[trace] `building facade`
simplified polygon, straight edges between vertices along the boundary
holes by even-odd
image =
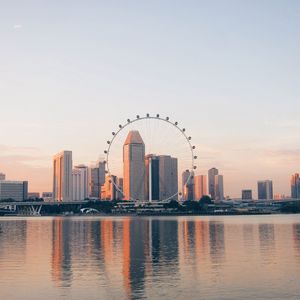
[[[208,170],[208,191],[212,199],[215,200],[216,198],[216,185],[215,180],[217,175],[219,174],[218,169],[214,168],[212,168]]]
[[[109,201],[116,200],[117,196],[117,188],[116,190],[117,182],[117,177],[113,175],[106,175],[106,179],[104,185],[102,185],[101,190],[101,200],[105,200]]]
[[[272,180],[261,180],[263,181],[258,181],[258,199],[261,200],[272,200],[273,198],[273,185]]]
[[[26,181],[15,181],[1,180],[0,183],[0,200],[6,200],[23,201],[28,199],[28,182]]]
[[[101,187],[104,185],[105,181],[105,164],[104,162],[99,160],[89,168],[89,197],[92,198],[96,198],[100,199],[101,197]]]
[[[129,132],[123,146],[123,177],[124,199],[127,200],[145,200],[145,166],[144,162],[145,156],[145,146],[141,136],[139,132],[135,130]]]
[[[300,198],[300,178],[298,173],[296,173],[292,175],[291,180],[291,197],[295,199]]]
[[[49,202],[53,201],[53,192],[42,192],[42,197],[45,202]]]
[[[172,200],[178,200],[178,162],[177,158],[174,158],[168,155],[160,155],[159,158],[159,200],[163,200],[172,198]]]
[[[252,190],[250,189],[244,189],[246,190],[242,190],[242,200],[250,200],[254,199],[252,197]]]
[[[82,196],[83,200],[88,198],[89,196],[89,172],[88,167],[82,164],[81,164],[74,167],[74,170],[80,170],[82,179],[81,180],[82,185],[81,188],[82,192]]]
[[[4,173],[0,173],[0,180],[5,180],[6,179],[6,175]]]
[[[187,170],[182,173],[182,200],[185,201],[190,201],[194,200],[195,196],[194,195],[194,172],[192,171]]]
[[[220,200],[224,200],[224,190],[223,175],[215,175],[215,200],[220,201]]]
[[[33,200],[41,198],[40,197],[40,193],[38,192],[28,192],[28,199],[32,199]]]
[[[121,178],[117,177],[116,182],[118,189],[116,191],[116,200],[123,200],[124,196],[123,189],[123,178]]]
[[[208,189],[207,176],[205,175],[196,175],[198,176],[194,176],[194,200],[200,200],[203,196],[208,195]]]
[[[150,154],[145,156],[145,171],[146,169],[145,178],[145,200],[160,200],[160,183],[159,185],[160,177],[160,171],[159,167],[160,165],[159,160],[159,156],[153,155],[154,154]]]
[[[54,156],[53,161],[53,197],[55,201],[72,201],[72,151],[62,151]]]
[[[178,200],[178,164],[177,159],[172,157],[168,155],[156,155],[150,154],[145,157],[145,167],[146,171],[145,178],[145,199],[148,200],[160,201],[162,200],[169,199]]]
[[[81,201],[85,199],[85,193],[84,195],[85,190],[84,171],[85,170],[79,169],[73,169],[72,172],[72,201]]]

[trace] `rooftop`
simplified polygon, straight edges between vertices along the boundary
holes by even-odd
[[[139,132],[140,131],[134,130],[133,130],[129,132],[125,141],[124,145],[131,144],[144,144],[143,140]]]

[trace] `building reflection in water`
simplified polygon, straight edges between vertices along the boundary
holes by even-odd
[[[204,261],[208,258],[207,257],[209,246],[209,225],[207,221],[195,221],[195,246],[197,257],[197,261],[202,262],[200,261]]]
[[[156,219],[151,220],[151,234],[152,248],[151,250],[152,262],[154,266],[162,260],[167,263],[169,267],[178,260],[178,222],[173,220],[169,220],[165,222],[162,222]]]
[[[61,218],[57,218],[52,221],[52,274],[54,282],[60,283],[64,286],[70,286],[72,277],[72,270],[71,251],[70,238],[71,234],[70,230],[70,226],[73,226],[74,223],[71,223],[67,220]]]
[[[0,257],[8,259],[12,255],[18,258],[19,255],[21,257],[26,255],[26,247],[27,225],[27,220],[12,220],[10,221],[1,221],[0,228]]]
[[[212,265],[212,266],[217,268],[221,266],[223,263],[225,259],[225,233],[224,224],[223,222],[209,221],[208,225],[209,229],[210,252],[210,257]]]
[[[52,279],[57,285],[70,286],[74,277],[79,276],[73,271],[86,273],[88,271],[93,277],[98,276],[99,283],[114,287],[117,293],[123,293],[119,291],[121,283],[129,299],[141,296],[144,292],[147,276],[155,278],[156,274],[170,276],[175,279],[180,277],[179,262],[191,259],[197,262],[192,268],[194,274],[199,273],[201,263],[210,260],[213,268],[221,266],[224,260],[225,246],[225,232],[223,223],[214,221],[188,220],[179,221],[175,219],[164,220],[148,218],[133,218],[111,219],[110,218],[83,220],[56,218],[52,220]]]
[[[182,283],[184,277],[184,286],[198,282],[203,282],[203,274],[210,271],[212,275],[212,282],[216,282],[229,266],[226,260],[239,259],[242,264],[245,259],[254,263],[271,264],[276,256],[275,229],[274,224],[262,223],[258,224],[254,222],[250,224],[237,223],[227,224],[221,219],[217,220],[209,218],[125,218],[56,218],[52,220],[52,267],[51,276],[57,286],[68,287],[74,282],[94,288],[97,283],[103,297],[124,298],[124,293],[128,299],[144,297],[148,293],[151,297],[151,287],[155,287],[161,278],[168,278],[168,285],[175,286]],[[293,224],[293,232],[295,249],[300,257],[300,224]],[[235,240],[235,245],[227,241]],[[102,289],[109,286],[109,290]],[[6,226],[2,222],[1,227]],[[236,255],[242,253],[242,257]],[[230,275],[234,277],[234,272]]]
[[[67,287],[71,285],[73,277],[77,276],[73,271],[74,268],[78,272],[87,272],[82,268],[89,268],[93,276],[99,276],[99,281],[104,280],[107,285],[117,287],[121,281],[125,291],[129,298],[136,297],[143,294],[145,282],[147,275],[155,276],[156,271],[156,267],[161,261],[165,262],[165,272],[171,273],[178,272],[178,229],[176,220],[163,222],[149,218],[134,218],[91,220],[78,221],[60,218],[57,218],[52,221],[52,280],[58,285]],[[105,274],[105,278],[103,279],[100,274]],[[82,269],[77,267],[78,263]],[[117,266],[122,266],[119,270]],[[85,224],[83,228],[81,224]]]
[[[294,224],[293,227],[293,233],[294,247],[296,251],[296,255],[300,257],[300,224]]]
[[[286,285],[293,295],[297,295],[298,287],[295,280],[299,273],[300,251],[300,227],[298,219],[288,217],[280,217],[281,223],[277,221],[277,216],[266,216],[259,219],[255,217],[164,217],[157,218],[119,217],[33,218],[13,220],[0,220],[0,298],[7,299],[14,290],[4,290],[5,282],[16,282],[20,287],[15,298],[20,298],[25,289],[40,290],[43,295],[49,291],[49,297],[55,299],[61,296],[71,299],[83,299],[90,294],[92,299],[133,299],[142,298],[157,299],[171,297],[180,299],[185,297],[196,298],[201,295],[203,299],[216,299],[216,291],[227,291],[227,295],[235,295],[235,299],[241,299],[239,291],[249,290],[256,294],[251,287],[256,286],[258,295],[268,289],[271,298],[274,282],[278,288],[283,281],[282,296],[286,291]]]
[[[146,272],[145,267],[146,255],[150,256],[149,255],[149,220],[139,219],[133,219],[129,224],[129,228],[127,226],[126,230],[130,229],[129,230],[129,233],[124,232],[127,237],[129,234],[129,254],[128,252],[129,259],[129,263],[123,266],[129,269],[124,270],[124,274],[128,274],[128,278],[124,278],[125,283],[128,284],[128,282],[130,287],[128,290],[129,294],[137,291],[143,294],[145,273]]]
[[[263,260],[264,263],[267,264],[272,263],[274,260],[274,255],[276,254],[275,243],[275,231],[274,224],[263,223],[258,225],[259,240],[260,246],[260,250]]]
[[[249,249],[253,243],[252,241],[254,240],[254,225],[252,224],[243,224],[242,227],[244,243],[245,243],[245,250]]]

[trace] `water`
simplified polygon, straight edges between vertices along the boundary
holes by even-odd
[[[0,218],[0,299],[151,299],[300,299],[300,215],[276,215],[270,216],[181,217],[123,217],[11,218]]]

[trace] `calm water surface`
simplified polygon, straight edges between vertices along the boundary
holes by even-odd
[[[155,217],[151,218],[125,217],[11,218],[0,218],[0,299],[125,299],[295,299],[300,300],[300,215],[272,216],[179,217]]]

